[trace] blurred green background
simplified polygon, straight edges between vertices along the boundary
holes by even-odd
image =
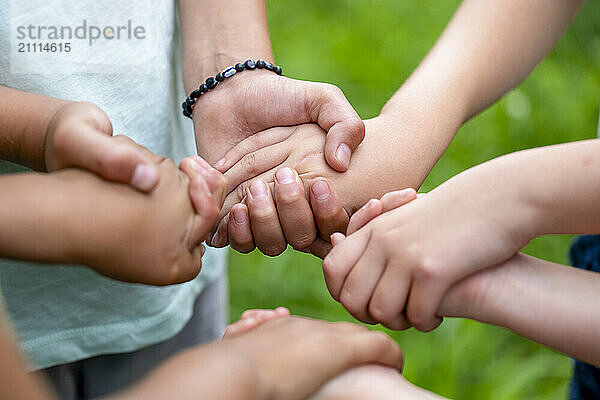
[[[268,2],[271,34],[276,61],[284,67],[286,75],[297,78],[335,83],[340,86],[363,118],[375,117],[386,101],[410,74],[436,40],[460,2],[455,0],[420,1],[414,0],[295,0],[273,0]],[[571,27],[552,52],[524,83],[497,104],[464,126],[424,185],[423,190],[428,191],[462,170],[503,154],[525,148],[595,137],[598,117],[600,74],[600,2],[588,2]],[[502,329],[466,320],[446,320],[439,329],[426,334],[415,331],[389,332],[400,344],[406,355],[405,376],[414,383],[448,397],[463,399],[564,399],[572,366],[569,359]],[[246,308],[270,308],[285,304],[295,314],[330,320],[353,320],[342,307],[330,299],[324,284],[319,259],[289,250],[280,257],[270,259],[255,252],[250,255],[230,254],[231,317],[234,321]],[[529,254],[564,264],[571,237],[538,238],[526,249]]]

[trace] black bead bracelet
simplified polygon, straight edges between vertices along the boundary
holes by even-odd
[[[256,62],[252,60],[248,60],[243,63],[238,63],[233,66],[228,67],[214,77],[210,77],[195,90],[190,93],[186,100],[182,103],[183,115],[191,119],[194,106],[198,98],[202,95],[215,88],[219,83],[241,71],[246,70],[264,69],[272,71],[278,75],[282,75],[282,70],[280,66],[276,66],[263,60],[257,60]]]

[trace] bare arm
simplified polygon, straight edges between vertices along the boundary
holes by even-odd
[[[261,58],[267,61],[273,61],[266,14],[265,0],[236,0],[228,1],[226,5],[222,1],[210,0],[200,2],[193,0],[179,0],[179,5],[183,44],[183,61],[184,83],[187,94],[193,90],[209,76],[213,76],[227,66],[250,59],[256,59]]]
[[[0,85],[0,159],[5,159],[31,168],[40,171],[46,171],[46,165],[44,159],[44,148],[47,128],[53,116],[66,101],[16,90]]]
[[[535,0],[524,2],[517,0],[491,0],[483,2],[476,0],[465,0],[459,8],[435,45],[403,87],[426,103],[443,103],[442,111],[449,112],[467,120],[490,105],[522,81],[551,49],[569,25],[584,1],[580,0],[563,0],[555,1]],[[384,107],[384,113],[401,112],[401,96],[399,92]]]
[[[221,83],[212,91],[196,100],[193,115],[197,147],[200,155],[215,164],[236,144],[255,133],[272,127],[296,125],[309,122],[315,122],[328,132],[324,155],[331,167],[342,172],[348,168],[352,151],[358,146],[364,137],[364,125],[339,88],[329,84],[294,80],[268,71],[259,69],[251,72],[247,71],[235,75]],[[200,3],[192,0],[179,0],[183,41],[184,86],[189,93],[209,77],[236,63],[243,63],[246,59],[273,61],[268,31],[265,0],[234,0],[225,4],[215,0]],[[223,172],[228,166],[218,164]]]
[[[497,267],[483,271],[457,284],[447,295],[439,311],[441,315],[452,317],[465,317],[508,328],[516,333],[583,361],[600,367],[600,350],[598,344],[598,332],[600,332],[600,321],[597,317],[600,312],[600,274],[563,266],[519,253],[512,259]]]

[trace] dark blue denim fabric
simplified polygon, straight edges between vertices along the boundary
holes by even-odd
[[[600,369],[580,361],[574,359],[574,372],[569,391],[570,400],[593,399],[600,399]],[[582,269],[596,272],[600,272],[600,235],[590,235],[586,236],[582,236],[575,240],[570,251],[570,259],[573,266]]]

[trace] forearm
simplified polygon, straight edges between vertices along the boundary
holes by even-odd
[[[97,261],[116,251],[111,248],[111,243],[119,242],[115,235],[122,237],[123,244],[127,241],[127,233],[122,229],[115,233],[114,227],[121,226],[123,218],[139,215],[136,211],[143,203],[145,195],[124,185],[108,182],[90,173],[75,169],[68,169],[49,174],[28,173],[0,176],[0,222],[0,256],[10,258],[53,263],[80,264],[98,267]],[[140,221],[133,218],[131,222],[132,227]]]
[[[444,316],[465,317],[508,328],[516,333],[576,358],[600,367],[600,348],[598,344],[598,332],[600,332],[600,320],[596,317],[600,311],[600,274],[567,267],[522,254],[519,254],[500,266],[479,273],[479,277],[475,276],[465,280],[479,279],[488,283],[479,287],[478,294],[469,298],[469,302],[445,311]]]
[[[557,1],[535,0],[525,2],[518,0],[493,0],[489,1],[465,0],[458,10],[433,48],[402,88],[422,96],[426,102],[440,103],[444,112],[453,114],[465,121],[480,112],[522,81],[548,52],[566,29],[583,3],[583,0],[561,0]],[[384,108],[385,113],[401,112],[402,106],[401,95],[394,96]]]
[[[410,187],[418,189],[443,153],[460,124],[449,116],[438,118],[436,110],[424,106],[425,98],[413,99],[407,93],[403,100],[404,106],[401,113],[391,118],[385,115],[365,121],[366,133],[365,139],[355,152],[349,170],[342,174],[336,174],[331,181],[348,211],[354,212],[372,198],[379,198],[384,194],[391,191]]]
[[[600,233],[600,209],[598,205],[600,198],[600,187],[594,183],[600,181],[600,139],[594,139],[550,146],[517,152],[498,158],[476,167],[480,176],[490,182],[502,193],[501,197],[510,202],[514,212],[523,215],[518,230],[525,233],[525,240],[548,234],[583,234]],[[465,180],[469,174],[472,178],[474,173],[463,174]],[[491,185],[481,190],[493,190]]]
[[[45,171],[46,167],[44,159],[44,145],[48,126],[57,109],[66,103],[66,101],[13,89],[0,85],[0,159],[8,160],[31,168],[40,171]]]
[[[225,346],[220,342],[214,342],[210,344],[183,352],[166,361],[141,382],[125,392],[110,397],[104,400],[162,400],[168,398],[176,398],[182,400],[206,399],[261,400],[258,394],[257,381],[254,375],[255,368],[244,360],[234,356],[215,351],[220,346]]]
[[[186,92],[192,91],[209,76],[213,76],[227,66],[250,59],[263,59],[267,61],[273,61],[272,53],[268,30],[265,0],[231,0],[225,4],[217,0],[209,0],[201,2],[194,0],[179,0],[179,6],[183,46],[183,73]]]

